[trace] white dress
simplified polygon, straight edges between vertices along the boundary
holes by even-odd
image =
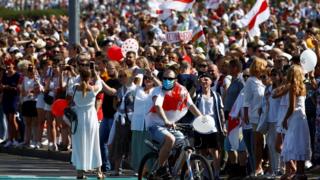
[[[287,162],[291,160],[300,160],[302,161],[311,159],[311,153],[310,136],[309,129],[305,113],[305,96],[298,96],[297,99],[295,109],[292,115],[289,117],[288,122],[288,129],[285,135],[284,141],[283,144],[283,149],[281,155],[283,159],[284,162]]]
[[[76,133],[72,135],[72,152],[71,163],[75,166],[77,170],[92,170],[101,166],[102,162],[100,153],[99,136],[99,126],[96,108],[95,107],[96,96],[102,88],[99,88],[99,90],[94,92],[95,91],[88,91],[85,97],[83,97],[82,91],[75,91],[74,101],[75,105],[74,109],[77,115],[78,119],[78,124],[77,128]],[[101,87],[101,83],[99,79],[95,84]]]

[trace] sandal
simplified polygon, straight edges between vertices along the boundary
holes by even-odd
[[[104,179],[106,176],[103,174],[105,173],[99,172],[97,174],[97,179]]]
[[[77,176],[77,179],[87,179],[87,176],[83,175],[81,176]]]

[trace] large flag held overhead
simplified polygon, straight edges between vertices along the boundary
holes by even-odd
[[[270,11],[269,6],[267,0],[257,0],[252,9],[241,19],[241,25],[242,23],[243,27],[248,26],[249,31],[249,35],[252,37],[261,35],[260,34],[260,30],[259,25],[265,21],[269,19],[270,15]]]
[[[195,0],[166,0],[165,2],[164,0],[160,6],[160,9],[165,10],[165,9],[169,9],[179,11],[181,12],[186,11],[192,9],[192,7],[195,2]],[[159,0],[161,1],[163,0]]]
[[[170,9],[164,9],[164,10],[159,7],[166,1],[162,0],[149,0],[148,3],[148,5],[151,11],[151,14],[156,17],[158,16],[161,20],[165,20],[166,19],[172,15],[172,10]]]
[[[219,7],[220,3],[224,2],[222,1],[224,0],[206,0],[205,7],[206,5],[206,9],[217,9]]]

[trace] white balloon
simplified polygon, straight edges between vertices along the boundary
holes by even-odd
[[[126,53],[130,51],[132,51],[136,53],[137,54],[138,54],[139,46],[139,44],[137,40],[130,38],[131,39],[127,39],[126,42],[125,40],[121,47],[121,50],[124,57],[126,57]]]
[[[300,56],[300,62],[304,71],[304,73],[308,73],[314,70],[315,67],[317,63],[317,56],[314,51],[313,51],[310,49],[306,49],[305,52],[304,50]]]
[[[212,133],[217,132],[217,130],[215,125],[215,121],[213,117],[209,115],[204,115],[206,116],[200,116],[195,119],[192,124],[194,129],[199,133],[202,134],[208,134]]]

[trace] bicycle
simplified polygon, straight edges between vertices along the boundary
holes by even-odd
[[[210,180],[214,179],[213,174],[211,167],[206,158],[201,155],[195,153],[195,149],[189,145],[189,141],[184,132],[184,138],[180,139],[182,143],[176,143],[175,146],[171,152],[167,162],[169,169],[170,173],[174,180],[180,176],[181,180],[189,179],[192,180]],[[158,159],[159,151],[158,143],[154,141],[145,140],[146,145],[151,148],[152,151],[144,156],[140,163],[138,174],[138,180],[146,179],[151,180],[157,179],[156,172],[159,167]],[[176,130],[191,132],[192,128],[190,125],[184,124],[177,124]]]

